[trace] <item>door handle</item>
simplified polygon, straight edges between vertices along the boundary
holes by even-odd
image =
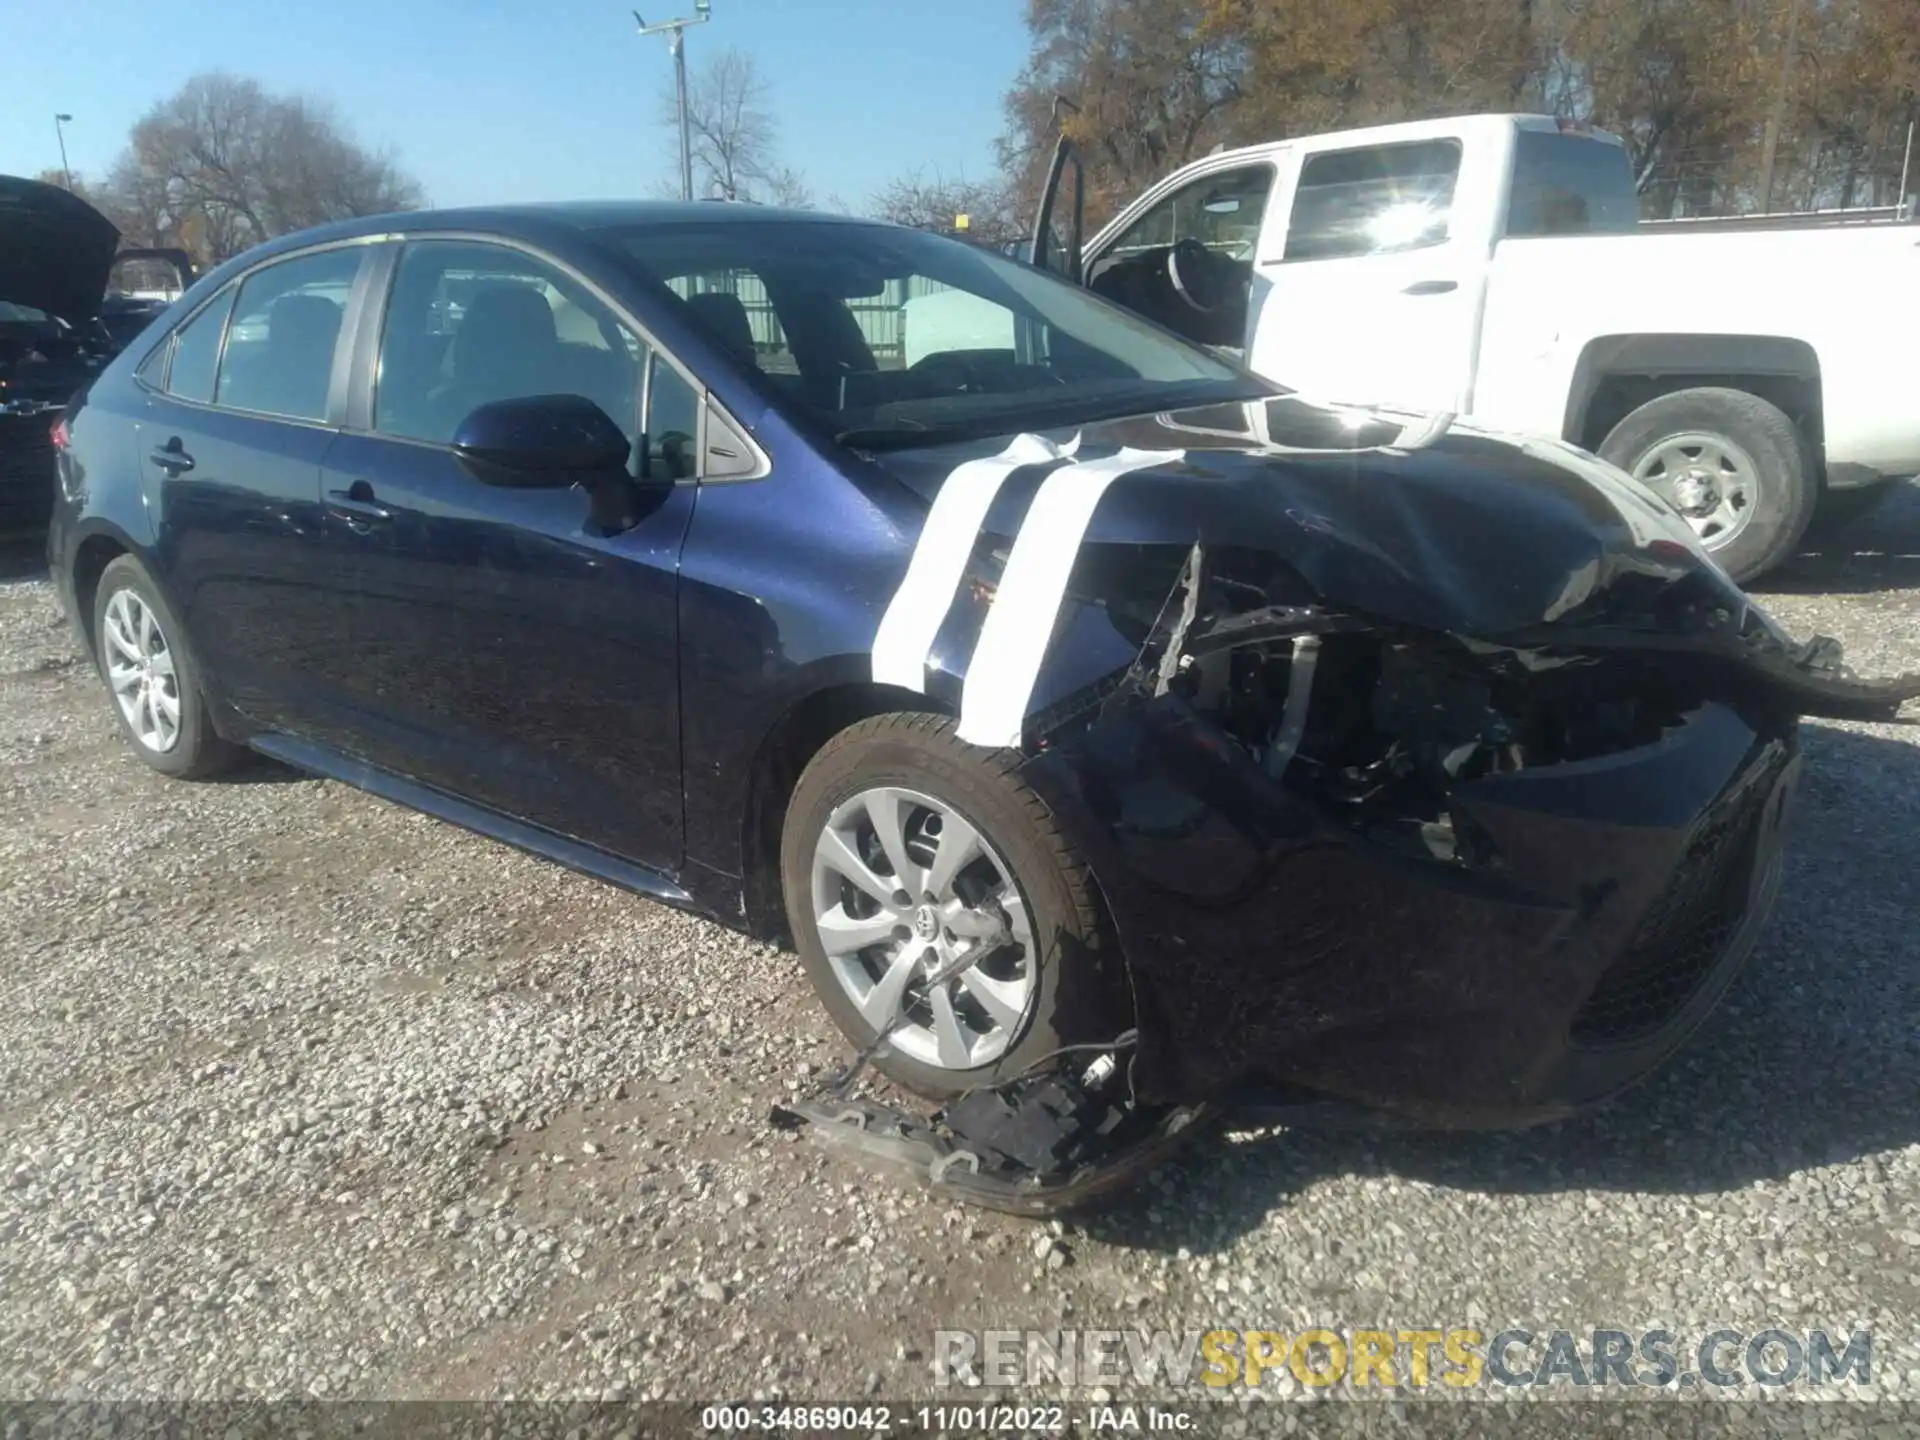
[[[1413,282],[1405,286],[1401,293],[1411,296],[1423,296],[1447,293],[1457,290],[1459,286],[1458,281],[1445,279],[1433,279]]]
[[[345,490],[330,490],[327,494],[327,512],[362,533],[374,524],[389,522],[393,517],[393,511],[375,501],[373,487],[366,480],[358,480]]]
[[[150,454],[151,461],[172,476],[195,468],[193,457],[185,451],[182,440],[176,435],[162,445],[156,446]]]

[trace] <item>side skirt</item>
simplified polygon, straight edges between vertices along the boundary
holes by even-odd
[[[246,743],[260,753],[301,770],[345,783],[368,793],[526,851],[570,869],[677,907],[711,914],[710,909],[666,875],[622,859],[593,846],[567,838],[416,783],[330,749],[278,732],[263,732],[250,736]]]

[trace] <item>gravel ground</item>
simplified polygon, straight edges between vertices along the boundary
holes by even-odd
[[[1873,1329],[1875,1394],[1920,1398],[1920,980],[1910,885],[1920,819],[1920,753],[1912,726],[1810,724],[1806,782],[1781,906],[1753,967],[1677,1063],[1602,1113],[1533,1132],[1465,1138],[1238,1132],[1194,1150],[1118,1207],[1056,1230],[932,1202],[768,1130],[766,1109],[843,1054],[790,956],[349,790],[259,764],[228,783],[176,784],[149,773],[125,750],[30,551],[0,567],[0,1398],[917,1396],[925,1393],[936,1326],[1448,1326]],[[1836,634],[1870,673],[1920,667],[1920,490],[1909,490],[1827,553],[1807,555],[1763,590],[1790,628]]]

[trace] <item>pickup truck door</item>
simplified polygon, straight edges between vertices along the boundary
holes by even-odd
[[[1502,167],[1498,146],[1468,142],[1458,134],[1357,145],[1353,136],[1296,142],[1284,164],[1271,222],[1264,229],[1255,277],[1248,364],[1259,373],[1321,399],[1460,413],[1470,409],[1474,366]]]

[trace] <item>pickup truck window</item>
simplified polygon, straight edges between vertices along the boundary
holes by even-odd
[[[1100,259],[1111,261],[1190,239],[1236,260],[1251,261],[1275,176],[1272,165],[1260,164],[1206,174],[1164,197],[1117,237]]]
[[[1525,237],[1633,232],[1638,226],[1639,206],[1632,171],[1622,145],[1558,132],[1521,129],[1517,134],[1511,198],[1505,231],[1509,237]]]
[[[1292,261],[1322,260],[1404,251],[1443,243],[1448,237],[1450,210],[1461,161],[1461,145],[1457,140],[1441,139],[1325,152],[1308,157],[1302,168],[1290,217],[1283,260]]]

